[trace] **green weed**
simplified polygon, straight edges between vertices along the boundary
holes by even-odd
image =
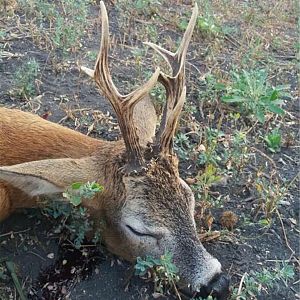
[[[208,16],[198,17],[196,25],[196,28],[198,28],[200,32],[201,32],[210,36],[215,36],[221,33],[222,32],[221,28],[217,25],[215,19],[210,15]]]
[[[279,151],[281,146],[281,135],[278,129],[275,129],[270,132],[272,133],[267,134],[263,141],[265,141],[269,151],[273,152],[274,153]]]
[[[120,19],[122,24],[126,26],[126,27],[131,25],[130,24],[134,16],[140,16],[148,18],[157,17],[157,13],[156,13],[159,6],[160,4],[161,6],[161,1],[155,0],[138,0],[134,1],[128,0],[118,0],[116,5],[120,13]]]
[[[161,2],[157,0],[135,0],[137,1],[133,1],[132,4],[135,10],[140,14],[146,15],[153,14],[155,10],[154,9],[155,6],[161,5]]]
[[[202,16],[199,16],[197,20],[196,26],[201,32],[210,36],[215,36],[222,32],[221,28],[217,23],[217,21],[214,15],[211,3],[211,1],[207,0],[200,0],[200,6],[202,14]]]
[[[95,182],[89,183],[89,182],[84,184],[79,182],[77,183],[73,183],[70,188],[67,189],[63,194],[64,197],[69,200],[72,205],[76,206],[80,205],[83,199],[91,199],[98,193],[102,191],[103,191],[103,187],[97,183]]]
[[[191,152],[193,148],[193,146],[189,139],[188,135],[180,132],[175,136],[174,143],[174,149],[177,154],[181,160],[185,161],[189,160]]]
[[[196,177],[196,182],[192,187],[193,191],[195,195],[196,199],[200,199],[207,202],[211,202],[209,193],[211,186],[219,181],[220,181],[221,177],[219,175],[219,170],[212,164],[207,164],[203,172]]]
[[[32,0],[28,1],[22,0],[18,0],[21,8],[25,11],[26,15],[34,20],[34,26],[33,30],[38,34],[33,34],[33,36],[39,35],[35,38],[38,44],[45,44],[53,49],[60,49],[65,54],[70,51],[75,51],[76,49],[81,47],[81,38],[85,35],[88,24],[88,9],[89,0],[64,0],[57,2],[49,2],[45,0]]]
[[[202,166],[206,164],[212,164],[217,167],[221,161],[222,160],[218,146],[218,140],[223,137],[224,137],[224,133],[221,131],[217,129],[211,128],[206,128],[205,133],[205,140],[203,143],[205,147],[205,151],[200,152],[197,159],[196,163],[198,166]]]
[[[30,98],[31,96],[35,95],[36,91],[36,80],[38,76],[39,70],[39,63],[33,58],[25,62],[16,72],[14,78],[14,93],[15,93],[20,97]]]
[[[295,272],[293,266],[284,263],[282,267],[278,266],[273,270],[266,269],[264,268],[261,272],[257,272],[251,271],[250,274],[246,274],[244,280],[244,285],[242,290],[238,295],[238,289],[236,288],[233,290],[231,298],[232,300],[235,299],[245,300],[251,298],[255,298],[262,295],[263,291],[267,291],[268,289],[272,289],[279,285],[282,280],[287,285],[287,281],[293,279],[295,275]]]
[[[222,98],[222,102],[238,105],[243,113],[253,115],[259,122],[264,123],[266,119],[266,113],[273,113],[279,115],[283,115],[284,111],[281,107],[283,103],[283,97],[288,97],[289,95],[287,92],[288,86],[280,86],[272,87],[267,78],[267,71],[263,70],[257,70],[247,71],[243,69],[241,73],[233,72],[232,75],[232,83],[227,88],[227,93]]]
[[[242,131],[235,131],[231,137],[228,149],[224,149],[222,157],[222,162],[226,165],[226,169],[230,170],[235,173],[240,171],[243,169],[249,158],[249,150],[247,138],[246,133]]]
[[[256,180],[255,184],[256,190],[258,194],[259,200],[259,209],[263,211],[265,215],[266,219],[265,223],[268,224],[271,222],[273,213],[275,212],[278,206],[279,201],[283,199],[286,192],[286,188],[281,186],[277,183],[273,183],[269,180],[266,180],[266,179],[262,177],[258,177]]]
[[[199,90],[198,95],[198,100],[202,102],[206,102],[210,103],[215,102],[219,100],[222,94],[226,89],[226,88],[225,84],[219,82],[218,78],[214,75],[212,74],[208,74],[205,78],[205,89],[201,90]]]
[[[161,115],[166,99],[166,91],[164,87],[160,84],[158,84],[150,91],[150,95],[153,100],[154,105],[159,115],[160,113]]]
[[[210,1],[204,0],[206,1],[200,1],[202,2],[200,6],[202,14],[202,15],[197,18],[196,26],[195,26],[197,30],[205,36],[212,37],[216,36],[222,33],[222,29],[217,23],[217,22],[216,18],[215,18],[212,10]],[[180,21],[178,25],[179,29],[183,31],[185,31],[188,25],[188,19],[189,18],[185,17],[180,20]]]
[[[86,209],[80,206],[82,199],[90,199],[94,197],[96,193],[102,192],[103,187],[98,184],[94,182],[84,184],[80,183],[76,183],[72,184],[70,188],[67,189],[63,195],[68,201],[50,201],[48,205],[44,209],[44,213],[51,216],[55,219],[60,219],[60,223],[57,228],[55,232],[61,232],[65,229],[73,242],[76,248],[80,248],[85,237],[87,233],[93,229],[94,222],[89,219],[89,215]],[[93,240],[95,243],[99,241],[100,236],[100,232],[96,230]]]
[[[87,59],[94,62],[95,61],[96,61],[98,54],[98,52],[96,51],[87,51],[86,55]]]
[[[153,258],[152,256],[148,256],[144,259],[138,256],[135,266],[134,265],[135,271],[135,275],[142,276],[146,275],[148,272],[152,273],[153,279],[154,279],[155,291],[164,294],[169,288],[173,288],[179,280],[178,272],[178,268],[172,263],[173,256],[170,252],[166,251],[160,258]]]

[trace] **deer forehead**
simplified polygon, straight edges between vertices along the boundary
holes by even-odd
[[[137,212],[148,216],[151,212],[154,218],[156,216],[161,219],[161,215],[166,214],[163,220],[170,214],[170,218],[175,215],[181,216],[185,218],[193,215],[194,205],[194,197],[189,187],[181,178],[172,176],[171,174],[165,174],[165,176],[154,176],[150,175],[134,177],[124,177],[124,182],[126,189],[126,202],[124,207],[133,213]]]

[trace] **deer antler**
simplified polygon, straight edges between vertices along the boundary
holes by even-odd
[[[160,71],[158,67],[153,75],[146,83],[129,94],[125,95],[120,94],[113,82],[109,69],[108,61],[109,39],[109,25],[107,12],[103,0],[100,3],[101,10],[102,30],[100,49],[94,70],[85,67],[81,67],[82,71],[94,79],[97,85],[102,92],[108,99],[116,113],[121,132],[125,143],[130,169],[144,165],[144,160],[136,128],[133,121],[133,112],[135,105],[147,95],[157,82]]]
[[[192,15],[178,50],[174,53],[167,50],[157,45],[150,42],[144,43],[151,47],[163,57],[170,67],[172,71],[172,75],[170,76],[160,71],[160,75],[158,79],[165,87],[167,94],[166,106],[165,104],[162,120],[159,129],[156,135],[155,147],[154,148],[156,152],[159,152],[163,155],[173,155],[173,140],[175,133],[177,124],[186,96],[185,73],[185,60],[188,46],[191,38],[198,14],[198,7],[196,3]]]

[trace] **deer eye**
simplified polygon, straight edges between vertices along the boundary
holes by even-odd
[[[158,238],[154,235],[149,233],[143,233],[138,231],[129,225],[126,225],[126,226],[129,230],[130,231],[135,235],[141,237],[151,237],[156,239]]]

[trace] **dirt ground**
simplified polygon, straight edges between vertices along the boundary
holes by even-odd
[[[299,280],[299,110],[298,83],[296,63],[299,59],[299,45],[297,29],[297,4],[292,1],[219,1],[199,1],[201,15],[208,25],[199,24],[189,48],[187,63],[187,78],[188,94],[175,145],[180,159],[180,175],[190,183],[197,197],[196,220],[201,234],[207,233],[203,243],[208,251],[218,258],[232,279],[232,299],[300,299]],[[51,8],[36,10],[35,3],[50,3],[56,8],[66,1],[31,1],[5,1],[6,6],[0,0],[0,106],[35,112],[42,117],[98,138],[113,140],[120,138],[117,123],[110,105],[98,92],[93,83],[80,72],[78,65],[93,66],[99,46],[100,30],[98,1],[82,1],[87,7],[86,17],[82,8],[78,8],[79,23],[84,34],[74,33],[75,28],[64,28],[62,24],[58,35],[55,13],[50,16]],[[24,294],[30,299],[151,299],[159,297],[153,290],[153,284],[132,275],[131,266],[92,244],[84,245],[78,250],[56,230],[58,222],[34,210],[16,213],[0,225],[0,299],[20,299],[15,284],[6,267],[6,261],[13,261]],[[115,83],[122,92],[128,92],[145,80],[158,64],[164,65],[141,41],[152,41],[174,50],[183,33],[183,29],[192,9],[191,1],[123,1],[106,1],[109,16],[112,44],[109,58]],[[274,86],[288,84],[289,88],[283,104],[284,116],[268,113],[263,124],[234,106],[221,101],[223,91],[216,89],[217,82],[229,87],[232,78],[231,70],[263,69],[268,71],[268,81]],[[263,138],[275,128],[279,128],[282,140],[280,150],[274,153],[270,152]],[[238,215],[238,221],[231,230],[226,229],[221,217],[225,210]],[[159,86],[152,95],[159,113],[161,109],[163,92]],[[236,147],[232,139],[240,132],[246,138]],[[77,34],[76,42],[67,47],[69,40],[63,34],[65,29],[67,36]],[[208,180],[207,165],[214,165],[211,177],[215,176],[212,183]],[[33,59],[32,69],[36,67],[37,72],[26,69],[26,63]],[[75,16],[62,11],[67,21]],[[206,161],[199,161],[204,150]],[[164,295],[169,299],[175,299],[176,295]],[[209,127],[211,135],[206,134]]]

